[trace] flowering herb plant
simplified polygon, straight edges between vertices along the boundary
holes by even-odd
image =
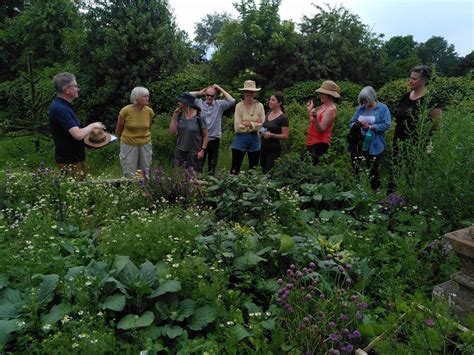
[[[291,265],[285,277],[276,281],[280,287],[275,297],[283,312],[279,318],[279,323],[286,333],[289,342],[307,354],[326,353],[351,353],[360,342],[361,336],[358,326],[362,321],[367,305],[360,294],[350,289],[353,283],[348,273],[351,268],[351,264],[344,264],[342,255],[335,257],[329,253],[326,260],[321,262],[317,265],[313,262],[300,270],[295,265]]]

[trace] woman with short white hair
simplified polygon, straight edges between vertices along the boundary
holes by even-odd
[[[369,170],[371,187],[374,191],[380,189],[380,179],[379,174],[380,164],[386,144],[385,139],[385,132],[390,128],[391,120],[391,116],[388,107],[384,104],[378,101],[375,90],[370,86],[366,86],[360,92],[358,98],[359,106],[349,123],[349,127],[351,131],[348,137],[351,156],[351,161],[354,174],[357,174],[362,164],[366,165]]]
[[[152,158],[151,127],[154,114],[153,110],[148,106],[149,100],[149,91],[143,87],[135,87],[132,91],[130,97],[131,104],[122,108],[119,114],[115,133],[120,139],[120,162],[124,177],[132,177],[139,169],[144,175],[148,175],[151,167]]]

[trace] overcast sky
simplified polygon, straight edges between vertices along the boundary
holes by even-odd
[[[460,56],[464,56],[474,50],[474,1],[460,0],[339,0],[335,1],[327,0],[282,0],[279,13],[282,20],[292,20],[298,24],[304,15],[311,17],[318,11],[312,4],[323,5],[328,2],[332,6],[341,4],[353,13],[358,15],[363,23],[367,25],[376,33],[385,35],[384,39],[387,40],[394,36],[413,35],[415,42],[424,42],[433,36],[440,36],[445,38],[449,43],[454,45],[456,51]],[[187,32],[192,40],[194,36],[194,26],[207,14],[227,12],[236,18],[238,14],[232,4],[239,0],[169,0],[179,27]]]

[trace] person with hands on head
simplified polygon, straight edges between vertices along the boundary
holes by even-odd
[[[222,120],[224,112],[235,104],[235,99],[230,94],[217,84],[216,83],[199,91],[193,91],[189,93],[195,96],[204,96],[206,100],[196,99],[195,101],[196,105],[201,109],[200,115],[206,122],[208,130],[208,143],[202,163],[204,165],[207,157],[208,163],[208,172],[210,175],[214,175],[217,166],[221,135],[222,135]],[[215,98],[219,92],[224,96],[225,100],[217,99]]]
[[[195,97],[188,92],[183,92],[177,98],[177,107],[174,111],[169,127],[170,133],[177,135],[177,145],[174,158],[174,163],[180,166],[191,167],[198,172],[202,172],[202,165],[201,163],[204,158],[208,142],[208,131],[206,121],[200,117],[200,110],[195,101]]]
[[[148,106],[149,102],[149,91],[143,87],[135,87],[132,91],[130,97],[131,104],[124,107],[120,111],[115,132],[120,139],[120,162],[124,177],[133,177],[139,169],[143,175],[148,176],[151,167],[152,159],[151,127],[154,115],[153,110]]]
[[[336,118],[337,112],[335,104],[340,97],[340,87],[334,82],[329,80],[323,82],[320,88],[314,91],[318,92],[321,105],[316,109],[312,100],[307,101],[307,111],[310,118],[310,122],[307,133],[307,148],[312,158],[313,165],[317,165],[320,157],[328,151],[330,144],[332,131]]]
[[[370,180],[371,186],[374,191],[380,189],[380,178],[379,176],[380,164],[386,144],[385,139],[385,132],[390,128],[391,118],[389,110],[387,106],[377,100],[377,96],[375,90],[370,86],[365,86],[358,95],[359,106],[349,122],[349,127],[351,130],[358,130],[360,134],[354,135],[360,137],[359,141],[350,143],[351,162],[354,174],[357,174],[364,160],[369,170]]]
[[[238,90],[243,91],[244,99],[236,105],[234,116],[234,126],[235,134],[232,146],[232,161],[230,173],[236,175],[240,172],[241,165],[246,153],[248,154],[249,164],[249,170],[258,165],[261,145],[258,132],[262,126],[265,116],[264,108],[262,104],[255,99],[255,94],[262,89],[256,87],[255,81],[251,80],[244,81],[244,87]]]
[[[284,97],[282,92],[274,92],[270,98],[268,104],[270,111],[266,116],[260,131],[262,139],[261,140],[260,163],[263,172],[266,173],[272,169],[275,164],[275,162],[281,155],[281,147],[280,140],[287,140],[289,137],[289,125],[288,118],[284,113]]]
[[[105,129],[105,125],[100,122],[94,122],[82,128],[80,122],[75,113],[71,104],[79,95],[80,90],[74,74],[65,72],[56,74],[53,78],[53,82],[57,95],[50,106],[48,111],[48,115],[55,147],[55,161],[63,172],[70,174],[78,180],[85,180],[85,153],[84,138],[88,136],[94,128]]]

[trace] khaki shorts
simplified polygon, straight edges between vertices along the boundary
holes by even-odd
[[[131,145],[124,144],[120,144],[120,162],[123,174],[126,177],[132,177],[136,174],[137,170],[141,170],[145,175],[148,175],[151,167],[152,157],[152,143],[147,143],[149,144],[135,146]]]

